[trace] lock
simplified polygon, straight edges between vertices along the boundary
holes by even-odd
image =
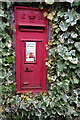
[[[25,65],[24,66],[24,71],[27,72],[32,72],[33,70],[33,66]]]
[[[27,67],[26,70],[27,71],[30,69]]]
[[[46,64],[45,64],[47,56],[47,51],[45,46],[48,42],[48,20],[43,16],[44,12],[48,12],[45,9],[41,10],[39,8],[23,7],[19,6],[15,6],[15,27],[16,31],[15,34],[16,52],[16,73],[17,91],[20,93],[22,93],[26,91],[39,92],[45,92],[47,88],[46,82],[47,76]]]
[[[34,70],[32,70],[27,67],[26,70],[26,72],[32,72]]]

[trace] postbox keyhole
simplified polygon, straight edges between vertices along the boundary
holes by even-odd
[[[28,71],[29,69],[27,66],[26,70]]]

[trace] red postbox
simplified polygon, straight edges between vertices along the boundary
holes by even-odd
[[[16,55],[16,75],[17,87],[17,91],[21,93],[25,91],[29,91],[38,92],[42,91],[42,92],[46,91],[46,61],[47,55],[46,46],[45,46],[48,42],[48,20],[45,18],[44,17],[43,12],[44,14],[45,10],[41,10],[38,8],[24,7],[16,6],[15,9],[15,30],[16,28],[15,37]]]

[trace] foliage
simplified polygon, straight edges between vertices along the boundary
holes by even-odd
[[[79,6],[80,4],[80,0],[79,2],[75,2],[71,5],[74,6]]]
[[[50,22],[51,26],[52,33],[52,37],[49,43],[48,42],[49,50],[49,57],[47,65],[48,65],[48,79],[51,84],[51,88],[53,95],[58,101],[56,100],[58,107],[57,105],[57,110],[59,105],[60,110],[62,107],[62,112],[58,110],[58,114],[63,115],[65,114],[71,116],[72,113],[74,116],[78,115],[78,113],[77,111],[80,106],[79,98],[79,94],[78,94],[80,90],[79,86],[80,84],[80,25],[79,27],[80,19],[80,14],[73,8],[68,8],[65,12],[65,9],[61,9],[57,8],[56,12],[54,9],[54,15],[53,19],[50,17],[49,17],[51,13],[47,14],[46,17],[48,18],[53,22]],[[64,106],[66,107],[63,107]],[[63,112],[64,111],[66,112]]]
[[[0,50],[2,53],[2,61],[0,61],[2,65],[2,69],[1,67],[0,69],[2,72],[2,81],[1,79],[2,85],[2,100],[3,110],[2,115],[3,113],[3,118],[7,120],[23,120],[21,119],[28,120],[66,120],[73,119],[77,120],[77,116],[79,119],[80,109],[79,111],[80,105],[80,97],[79,99],[80,93],[80,87],[79,89],[80,83],[80,24],[80,13],[78,13],[78,8],[71,7],[70,4],[66,4],[66,8],[64,3],[60,4],[58,3],[51,5],[44,5],[49,8],[49,13],[44,13],[44,16],[48,18],[49,19],[49,23],[51,27],[52,36],[49,42],[47,47],[49,51],[49,55],[47,64],[48,66],[48,79],[50,84],[50,89],[45,93],[34,94],[30,92],[26,92],[20,95],[15,94],[16,86],[15,88],[16,83],[13,82],[13,70],[14,60],[15,56],[13,48],[14,48],[13,43],[12,35],[14,31],[11,26],[10,23],[10,17],[9,15],[10,5],[12,8],[15,3],[12,4],[11,2],[5,2],[7,3],[2,3],[2,5],[0,9],[0,17],[1,15],[3,21],[0,21],[0,28],[1,26],[0,33],[0,46],[2,47],[2,51]],[[43,4],[42,7],[44,7]]]

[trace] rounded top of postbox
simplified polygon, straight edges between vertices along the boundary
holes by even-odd
[[[39,26],[37,25],[41,26],[45,25],[47,20],[44,16],[43,14],[46,10],[47,9],[40,10],[42,9],[29,7],[24,7],[16,6],[15,9],[15,15],[17,24],[22,24],[27,25],[25,24],[30,25],[35,25]]]

